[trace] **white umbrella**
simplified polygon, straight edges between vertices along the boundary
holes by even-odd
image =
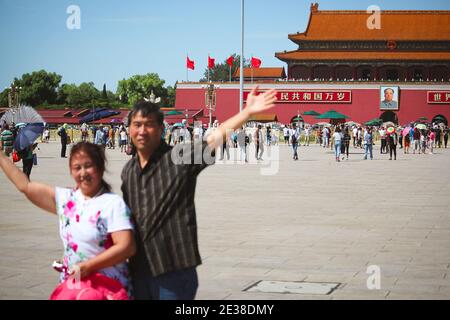
[[[332,125],[329,123],[325,122],[320,122],[318,123],[315,124],[319,126],[331,127]]]
[[[361,126],[361,124],[353,121],[349,121],[344,123],[346,124],[344,125],[351,126]]]

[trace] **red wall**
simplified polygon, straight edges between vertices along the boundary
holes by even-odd
[[[372,86],[375,88],[357,88],[351,86],[345,87],[340,86],[333,89],[328,84],[324,90],[351,90],[352,92],[352,104],[320,103],[306,103],[301,104],[291,103],[276,104],[276,107],[269,113],[276,113],[280,122],[285,123],[289,123],[292,118],[296,116],[298,111],[302,114],[303,112],[313,109],[320,113],[333,109],[350,117],[350,120],[361,123],[380,117],[383,112],[379,109],[380,97],[380,91],[379,86]],[[445,90],[450,91],[450,86],[437,86],[429,85],[419,88],[411,86],[409,87],[400,85],[399,110],[396,111],[400,125],[413,121],[426,116],[430,121],[437,115],[443,115],[450,121],[450,104],[427,104],[427,91],[440,91]],[[217,99],[217,103],[215,115],[220,122],[222,122],[239,111],[239,90],[238,85],[234,85],[233,88],[220,88],[216,89]],[[199,85],[186,85],[188,86],[179,85],[176,94],[176,108],[185,109],[196,109],[205,108],[205,90]],[[306,122],[312,124],[322,121],[310,116],[303,116]],[[292,87],[288,83],[284,85],[276,84],[277,90],[292,90]],[[305,84],[302,89],[294,88],[298,91],[305,90],[309,87]],[[317,83],[312,90],[317,90]]]

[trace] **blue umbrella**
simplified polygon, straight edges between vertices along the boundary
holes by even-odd
[[[80,123],[92,122],[93,121],[98,120],[109,117],[114,115],[118,115],[121,113],[118,111],[107,110],[106,108],[101,108],[103,109],[98,109],[94,112],[91,112],[87,115],[82,118],[81,117]]]
[[[37,138],[41,135],[44,129],[44,127],[43,123],[30,123],[32,124],[28,124],[20,129],[18,133],[14,142],[14,149],[20,151],[18,150],[23,150],[28,147],[32,145]]]

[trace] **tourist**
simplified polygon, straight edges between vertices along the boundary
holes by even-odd
[[[111,188],[103,179],[105,168],[105,156],[102,148],[87,142],[82,142],[73,146],[70,153],[69,162],[70,173],[75,183],[76,187],[72,189],[68,188],[53,187],[42,183],[32,182],[0,151],[0,166],[5,174],[16,187],[21,192],[36,206],[58,216],[60,234],[64,247],[63,265],[60,279],[61,283],[71,277],[82,280],[94,274],[99,273],[116,280],[131,294],[131,289],[128,277],[129,273],[126,260],[134,254],[135,250],[130,212],[121,197],[111,192]]]
[[[414,149],[413,153],[415,154],[417,150],[420,155],[421,151],[421,134],[418,128],[412,128],[413,132]]]
[[[365,153],[364,160],[367,160],[367,158],[370,152],[370,159],[373,160],[373,137],[371,128],[367,127],[364,134],[364,143]]]
[[[7,155],[5,156],[9,157],[13,150],[13,146],[14,140],[13,132],[9,130],[9,125],[5,123],[3,130],[0,135],[0,141],[2,142],[2,146],[3,146],[0,152],[2,151]]]
[[[396,160],[396,154],[398,139],[398,135],[396,131],[392,132],[393,133],[388,134],[387,138],[389,146],[389,150],[390,156],[389,160],[392,160],[392,156],[394,153],[394,160]]]
[[[345,127],[343,137],[342,146],[341,150],[344,150],[340,153],[344,154],[342,160],[344,160],[344,155],[346,155],[346,158],[348,161],[349,157],[349,149],[351,138],[348,127]]]
[[[426,152],[428,140],[428,137],[426,131],[422,129],[423,130],[418,131],[420,135],[419,141],[420,141],[419,149],[419,153],[420,155],[420,150],[422,150],[422,153],[425,154]]]
[[[448,141],[449,135],[449,129],[447,126],[444,130],[444,147],[447,148]]]
[[[298,148],[300,137],[300,129],[294,124],[293,123],[293,128],[291,132],[291,143],[293,150],[293,159],[294,161],[298,161]]]
[[[336,127],[335,131],[333,135],[334,142],[335,156],[335,160],[338,162],[340,162],[341,147],[341,143],[342,139],[341,131],[340,127]]]
[[[404,140],[404,153],[407,154],[409,153],[410,143],[410,136],[409,131],[403,131],[402,136],[403,134]]]
[[[61,158],[66,158],[66,152],[68,141],[67,128],[67,124],[63,124],[59,129],[57,132],[57,133],[60,137],[61,145],[61,152],[60,154]]]
[[[381,127],[379,131],[380,138],[381,142],[380,154],[387,153],[387,148],[386,150],[387,145],[386,140],[386,132],[384,128],[385,127]]]
[[[205,168],[214,163],[214,151],[219,147],[232,131],[242,126],[250,117],[273,107],[276,100],[276,91],[269,90],[257,95],[257,87],[248,96],[246,109],[226,121],[204,140],[171,148],[161,139],[164,115],[156,104],[149,102],[137,102],[129,116],[130,136],[137,153],[125,166],[122,172],[122,191],[126,202],[130,207],[136,222],[137,254],[130,261],[136,299],[164,299],[171,300],[178,299],[189,300],[195,298],[198,282],[196,267],[201,264],[199,252],[194,199],[197,177]],[[183,154],[183,161],[173,161],[173,155]],[[257,134],[260,144],[264,141]],[[188,159],[187,164],[184,159]]]
[[[286,145],[286,142],[289,146],[290,145],[289,138],[289,134],[290,130],[287,124],[283,129],[284,141]]]
[[[256,160],[263,160],[262,157],[262,156],[264,152],[264,146],[263,139],[262,126],[260,125],[258,125],[253,138],[254,138],[256,150],[255,155]]]
[[[119,133],[119,145],[121,149],[121,152],[126,152],[126,151],[128,140],[126,129],[123,126]]]
[[[309,127],[305,127],[304,132],[304,136],[305,140],[304,142],[304,146],[309,146],[310,134],[310,129]]]
[[[435,139],[436,135],[432,128],[428,134],[428,147],[430,150],[430,154],[433,154]]]

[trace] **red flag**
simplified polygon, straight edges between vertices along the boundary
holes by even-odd
[[[251,62],[252,67],[255,68],[260,68],[260,67],[262,63],[263,62],[259,59],[254,57],[252,57]]]
[[[210,69],[214,68],[215,64],[215,59],[211,58],[210,57],[209,55],[208,58],[208,68]]]
[[[186,66],[188,69],[195,70],[195,63],[194,61],[189,59],[189,57],[187,57],[187,61]]]
[[[232,56],[230,56],[227,60],[227,64],[231,67],[232,67],[234,61],[234,57]]]

